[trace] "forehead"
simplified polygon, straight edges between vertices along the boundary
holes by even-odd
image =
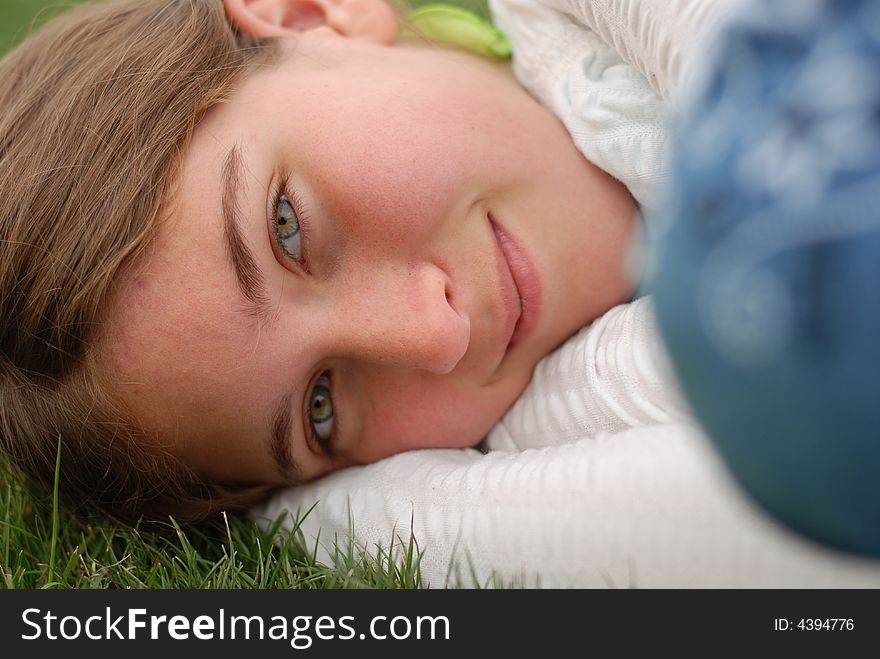
[[[153,242],[142,260],[126,278],[108,316],[109,351],[113,370],[136,389],[138,384],[177,386],[212,360],[213,355],[227,347],[228,338],[233,335],[245,336],[250,330],[244,316],[235,312],[229,303],[236,291],[234,277],[226,266],[221,236],[211,234],[210,230],[194,231],[190,225],[212,225],[215,221],[209,211],[172,216],[162,223]],[[185,353],[186,359],[176,359]]]
[[[131,418],[149,433],[155,433],[190,465],[215,464],[220,438],[239,437],[238,441],[223,441],[218,474],[225,475],[232,464],[249,473],[272,473],[271,458],[261,446],[265,416],[265,402],[275,399],[280,385],[272,380],[275,371],[268,368],[265,350],[259,350],[260,329],[252,318],[239,311],[237,285],[227,261],[218,212],[214,204],[201,202],[200,195],[183,196],[173,206],[175,212],[166,213],[149,250],[124,283],[121,293],[109,314],[105,356],[117,387],[117,394]]]
[[[106,342],[110,368],[128,401],[137,404],[141,421],[151,426],[149,419],[174,403],[183,405],[193,390],[224,369],[222,356],[232,354],[249,341],[256,330],[253,321],[239,311],[237,283],[228,262],[222,229],[219,174],[225,147],[208,133],[198,131],[184,157],[181,172],[161,210],[154,236],[145,252],[122,278],[107,317]]]

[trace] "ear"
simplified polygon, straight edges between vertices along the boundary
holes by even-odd
[[[226,14],[234,26],[242,33],[256,37],[283,37],[318,29],[329,30],[343,37],[365,39],[388,45],[394,44],[397,32],[397,19],[392,8],[383,0],[224,0]]]

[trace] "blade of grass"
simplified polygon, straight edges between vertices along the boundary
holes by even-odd
[[[11,503],[13,494],[12,493],[12,485],[11,480],[6,485],[6,503],[7,501],[4,520],[4,555],[3,564],[4,568],[9,566],[10,546],[10,532],[11,534],[10,524],[12,507]]]
[[[58,537],[59,519],[58,511],[59,495],[60,468],[61,454],[61,435],[59,432],[57,444],[56,459],[53,490],[52,534],[51,539],[49,566],[48,583],[54,582],[55,578],[55,560]]]

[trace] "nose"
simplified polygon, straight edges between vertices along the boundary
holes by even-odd
[[[471,334],[470,321],[466,314],[457,309],[455,296],[448,274],[434,263],[409,264],[385,263],[371,268],[369,273],[361,272],[359,283],[349,287],[343,329],[349,357],[400,367],[424,370],[437,374],[444,374],[452,371],[467,352]]]

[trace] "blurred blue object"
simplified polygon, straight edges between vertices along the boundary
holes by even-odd
[[[747,3],[722,33],[712,69],[687,111],[677,120],[675,166],[665,203],[654,219],[663,228],[654,246],[655,275],[648,287],[655,296],[659,323],[677,372],[693,409],[745,490],[783,523],[823,543],[856,552],[880,556],[880,3],[875,0],[776,0]]]

